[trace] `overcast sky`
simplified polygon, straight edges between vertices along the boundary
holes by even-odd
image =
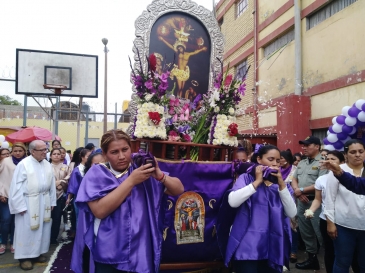
[[[0,35],[1,39],[0,50],[0,78],[15,78],[16,48],[97,55],[99,56],[99,99],[85,99],[92,107],[94,111],[103,112],[104,72],[104,46],[101,41],[102,37],[108,38],[108,111],[114,111],[116,101],[118,105],[118,111],[121,111],[122,100],[130,100],[131,94],[130,71],[128,56],[133,56],[132,50],[135,30],[134,24],[136,20],[153,0],[136,0],[132,1],[122,0],[64,0],[60,1],[48,0],[0,0],[0,24],[1,28]],[[15,82],[0,81],[0,95],[7,95],[23,103],[23,96],[15,95]],[[212,11],[213,0],[195,0],[196,3]],[[28,105],[37,105],[32,99],[28,99]],[[43,106],[51,106],[45,100],[41,100]],[[77,102],[74,97],[72,101]]]

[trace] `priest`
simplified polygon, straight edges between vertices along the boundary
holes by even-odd
[[[15,249],[14,258],[19,259],[20,267],[24,270],[31,270],[33,267],[33,262],[46,262],[46,258],[43,254],[49,252],[51,225],[51,211],[56,204],[56,193],[55,180],[50,163],[45,160],[47,152],[46,144],[42,141],[36,140],[29,144],[29,150],[31,155],[20,162],[17,166],[14,173],[10,188],[9,201],[9,206],[11,214],[15,214],[15,223],[14,246]]]

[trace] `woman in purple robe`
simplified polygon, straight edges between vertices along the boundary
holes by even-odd
[[[225,253],[225,260],[226,266],[232,259],[234,268],[236,273],[256,273],[261,272],[270,273],[282,272],[284,264],[288,267],[290,248],[290,218],[295,216],[297,212],[295,203],[292,197],[293,192],[289,184],[285,183],[280,172],[280,152],[276,146],[269,145],[260,147],[257,153],[257,163],[261,165],[256,166],[255,177],[250,174],[243,174],[239,177],[228,195],[228,202],[231,207],[237,209],[231,230],[229,235],[228,242]],[[270,174],[277,178],[278,184],[263,179],[263,170],[266,166],[278,172]]]
[[[175,195],[181,194],[184,190],[182,183],[178,178],[171,177],[161,171],[156,160],[155,167],[150,163],[143,165],[138,168],[131,166],[131,146],[129,136],[121,130],[110,130],[103,135],[101,141],[101,147],[107,163],[92,166],[83,179],[78,192],[76,201],[79,208],[79,215],[77,232],[73,252],[71,267],[76,273],[89,272],[86,262],[83,265],[83,254],[90,250],[90,273],[95,265],[95,272],[138,272],[153,273],[159,271],[160,258],[162,239],[162,224],[164,212],[163,199],[164,194]]]

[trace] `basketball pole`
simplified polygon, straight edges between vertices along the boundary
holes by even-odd
[[[76,147],[80,147],[80,120],[82,108],[82,105],[83,97],[80,97],[79,104],[79,110],[77,116],[77,132],[76,143]],[[87,130],[87,128],[84,129]]]
[[[108,51],[107,47],[108,39],[103,37],[102,42],[104,44],[105,62],[105,68],[104,85],[104,112],[103,129],[103,133],[105,134],[107,130],[107,55]]]

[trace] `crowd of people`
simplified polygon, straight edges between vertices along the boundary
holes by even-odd
[[[54,140],[50,152],[43,141],[35,140],[27,146],[22,143],[13,143],[12,150],[0,149],[0,254],[5,253],[8,245],[23,270],[31,270],[35,262],[45,262],[50,244],[58,244],[62,239],[60,230],[65,209],[72,208],[70,238],[74,240],[71,268],[75,273],[90,272],[159,272],[162,237],[161,223],[163,214],[161,203],[164,195],[180,195],[185,191],[181,180],[161,170],[156,160],[140,166],[133,165],[130,137],[121,130],[110,130],[102,136],[99,150],[92,144],[76,149],[71,157],[58,140]],[[320,266],[317,256],[320,248],[325,248],[325,266],[327,272],[348,273],[351,266],[354,273],[365,272],[365,179],[364,163],[365,157],[364,143],[356,139],[347,141],[343,152],[321,150],[321,141],[316,137],[312,136],[298,142],[303,146],[302,153],[292,154],[290,150],[280,150],[274,145],[257,145],[253,153],[240,146],[235,153],[235,161],[250,167],[237,177],[223,199],[218,219],[231,215],[233,219],[219,223],[218,234],[225,264],[232,267],[235,273],[281,272],[292,263],[300,270],[319,270]],[[297,253],[301,245],[309,257],[304,261],[298,262]]]

